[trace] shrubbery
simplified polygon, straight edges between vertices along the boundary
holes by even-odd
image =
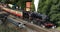
[[[38,9],[39,13],[45,14],[49,16],[50,16],[50,21],[55,22],[53,23],[57,23],[60,22],[60,0],[40,0],[39,7]]]

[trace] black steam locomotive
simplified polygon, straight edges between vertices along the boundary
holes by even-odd
[[[57,26],[51,22],[50,23],[50,18],[46,15],[41,14],[36,12],[30,12],[24,11],[23,14],[23,18],[25,18],[26,20],[26,17],[28,21],[29,19],[29,23],[30,22],[37,25],[44,27],[42,28],[48,27],[49,28],[53,28],[53,29]]]

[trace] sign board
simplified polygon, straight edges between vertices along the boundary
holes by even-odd
[[[31,9],[31,2],[26,2],[26,11],[30,11]]]
[[[30,7],[29,8],[31,7],[31,2],[26,2],[26,7]]]

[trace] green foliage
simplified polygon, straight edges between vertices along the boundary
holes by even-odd
[[[38,12],[43,13],[41,14],[45,14],[49,16],[50,16],[50,21],[56,22],[56,23],[60,21],[60,0],[43,0],[43,3],[42,0],[40,0],[39,7],[38,8]]]
[[[15,27],[11,25],[13,24],[11,24],[8,26],[5,26],[0,24],[0,32],[19,32],[19,30],[17,30],[14,28]],[[10,26],[11,26],[12,26],[11,28]]]
[[[34,11],[35,11],[34,2],[33,0],[32,1],[31,10]]]
[[[0,0],[0,1],[1,1],[2,0]]]

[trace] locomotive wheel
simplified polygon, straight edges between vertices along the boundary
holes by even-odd
[[[30,22],[33,24],[33,21]]]
[[[41,27],[44,28],[45,28],[45,26],[41,24]]]
[[[52,26],[52,29],[55,29],[56,27],[57,26]]]
[[[28,22],[33,24],[33,20],[29,20]]]
[[[28,21],[28,18],[23,19],[26,21]]]
[[[33,24],[36,24],[36,20],[32,20]]]

